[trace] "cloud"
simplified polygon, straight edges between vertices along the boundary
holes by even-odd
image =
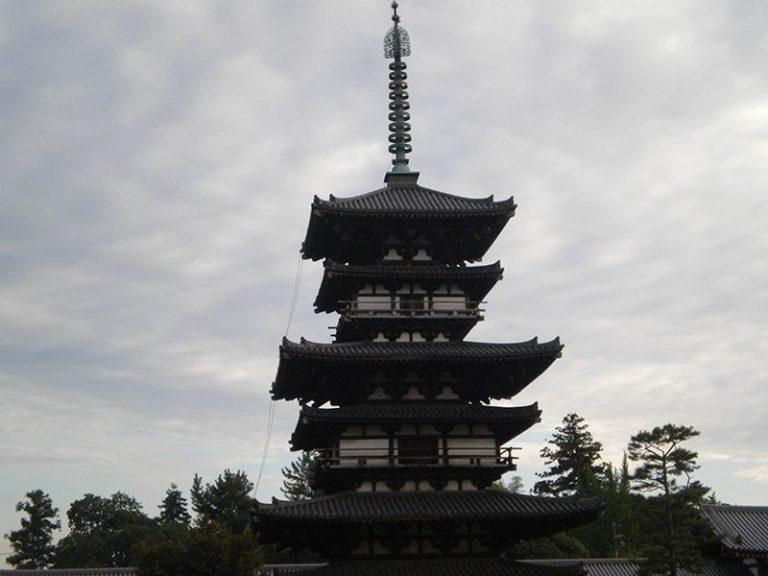
[[[386,167],[386,64],[380,51],[389,7],[379,2],[201,2],[90,2],[4,3],[0,8],[0,191],[0,270],[3,278],[0,308],[0,385],[6,399],[0,424],[3,441],[0,533],[16,524],[11,503],[34,486],[50,490],[60,508],[84,492],[134,492],[151,509],[171,481],[188,484],[196,471],[209,477],[227,467],[258,471],[278,342],[285,329],[296,262],[313,195],[355,195],[378,187]],[[415,50],[409,64],[414,150],[411,161],[426,186],[468,196],[515,196],[521,208],[487,256],[505,265],[505,281],[489,295],[487,319],[471,334],[471,339],[509,341],[560,335],[566,344],[564,357],[512,403],[541,402],[544,421],[521,438],[520,470],[530,487],[542,465],[535,453],[564,414],[573,410],[585,416],[614,463],[635,431],[669,421],[698,427],[703,480],[714,480],[719,497],[737,502],[760,500],[767,450],[761,406],[765,405],[768,282],[765,166],[768,159],[768,86],[759,55],[766,53],[765,2],[679,1],[657,5],[593,2],[485,3],[481,9],[457,2],[421,2],[401,7]],[[327,341],[333,316],[313,316],[311,304],[322,272],[318,263],[305,263],[292,335]],[[276,495],[297,406],[281,402],[260,496]]]

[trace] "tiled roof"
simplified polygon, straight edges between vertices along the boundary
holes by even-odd
[[[305,406],[301,410],[300,419],[350,422],[358,423],[373,422],[421,422],[426,423],[438,421],[442,422],[449,421],[462,422],[523,421],[535,423],[541,413],[536,402],[527,406],[511,407],[464,404],[432,404],[415,403],[411,404],[379,404],[357,405],[328,409]]]
[[[729,552],[744,557],[768,557],[768,506],[702,505],[702,512],[712,525],[715,531],[722,539],[721,543]]]
[[[554,567],[583,566],[586,572],[586,576],[637,576],[643,561],[642,559],[610,558],[599,558],[595,559],[532,560],[524,561],[531,564],[543,566],[545,565]],[[700,575],[684,569],[679,570],[679,576],[752,576],[748,568],[742,562],[730,560],[715,560],[704,564]]]
[[[398,214],[403,213],[411,215],[440,215],[484,213],[513,214],[516,206],[512,197],[506,200],[495,202],[493,196],[482,198],[472,198],[457,196],[422,187],[414,183],[414,185],[387,186],[365,194],[344,198],[336,198],[332,194],[328,200],[323,200],[316,196],[312,207],[320,210],[338,213]]]
[[[290,573],[311,576],[580,576],[585,573],[579,566],[565,566],[561,567],[541,566],[497,558],[459,558],[455,559],[391,560],[356,561],[340,561],[309,570],[286,572],[275,570],[271,573],[276,575]]]
[[[454,576],[575,576],[581,574],[585,576],[637,576],[642,561],[636,559],[613,558],[545,560],[524,560],[516,562],[493,558],[462,559],[431,559],[417,560],[338,562],[330,564],[288,564],[264,565],[259,573],[264,576],[284,576],[298,574],[310,576]],[[752,576],[751,572],[742,562],[734,560],[718,560],[705,563],[701,574],[694,574],[686,570],[680,570],[679,576]]]
[[[304,521],[322,520],[364,521],[368,523],[383,522],[449,521],[463,519],[514,521],[520,519],[536,519],[540,520],[592,513],[598,514],[605,506],[597,500],[578,500],[571,498],[556,498],[507,493],[489,490],[477,491],[387,492],[343,492],[310,500],[294,502],[276,501],[271,505],[257,504],[256,516],[300,519]]]
[[[136,576],[138,573],[138,568],[132,567],[105,567],[103,568],[69,568],[65,569],[61,568],[39,569],[16,569],[10,570],[0,569],[0,576]]]
[[[474,278],[485,275],[498,276],[503,272],[499,261],[488,265],[472,266],[450,266],[423,264],[415,265],[386,265],[380,264],[368,266],[360,265],[350,265],[337,263],[331,260],[325,260],[324,267],[329,274],[369,278],[387,277],[412,278]]]
[[[374,342],[368,341],[333,343],[316,343],[303,339],[297,344],[284,337],[281,347],[281,358],[294,355],[319,359],[374,360],[386,360],[390,362],[403,362],[434,359],[439,359],[445,362],[457,361],[462,362],[499,358],[546,356],[559,355],[562,348],[559,338],[539,344],[537,338],[522,343],[487,343],[462,341],[440,342]]]

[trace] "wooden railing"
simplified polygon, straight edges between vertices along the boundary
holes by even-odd
[[[476,317],[486,310],[478,307],[485,302],[476,302],[470,301],[466,302],[465,307],[458,308],[447,308],[447,304],[456,305],[460,303],[429,302],[425,299],[422,306],[414,306],[413,302],[402,303],[397,301],[375,303],[371,302],[341,301],[342,313],[351,316],[373,316],[430,317]]]
[[[484,447],[450,447],[446,450],[442,448],[433,451],[421,450],[401,450],[385,448],[336,448],[321,450],[317,462],[320,467],[347,468],[360,467],[364,468],[379,467],[436,466],[459,466],[498,467],[510,469],[514,469],[516,457],[512,456],[512,451],[520,448],[506,447],[496,449]]]

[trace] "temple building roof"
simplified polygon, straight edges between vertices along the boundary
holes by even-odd
[[[321,212],[359,215],[364,214],[377,216],[388,215],[400,215],[408,217],[423,216],[432,218],[494,213],[512,216],[516,207],[513,197],[500,201],[495,201],[493,195],[483,198],[463,197],[442,192],[417,185],[417,173],[409,173],[391,181],[389,185],[365,194],[340,199],[330,194],[328,201],[315,196],[312,207]]]
[[[484,298],[493,286],[502,278],[503,271],[499,261],[489,265],[468,267],[464,266],[406,265],[381,264],[368,266],[360,265],[346,265],[327,260],[324,264],[324,276],[314,305],[317,312],[341,312],[343,308],[339,301],[348,300],[361,288],[367,284],[377,282],[385,285],[399,283],[393,287],[396,291],[402,283],[419,283],[424,289],[437,288],[440,284],[451,283],[458,284],[473,301],[478,302]]]
[[[744,558],[768,558],[768,506],[702,505],[702,512],[713,528],[715,532],[721,539],[721,546],[731,555]]]
[[[469,400],[499,399],[513,397],[543,372],[561,355],[562,345],[558,338],[541,344],[535,339],[526,342],[499,344],[459,341],[441,342],[377,342],[365,341],[319,344],[303,340],[298,343],[284,339],[280,349],[280,362],[272,393],[274,399],[299,399],[303,401],[329,402],[354,401],[369,394],[377,385],[388,386],[387,382],[373,382],[378,373],[395,384],[411,372],[439,387],[450,385],[459,396]],[[446,371],[451,372],[452,380],[444,380]]]
[[[451,559],[364,561],[341,561],[310,570],[300,572],[309,576],[480,576],[583,576],[586,572],[581,566],[573,565],[552,567],[532,564],[497,558],[476,558],[468,559],[457,558]]]
[[[562,346],[558,338],[540,344],[537,338],[528,341],[516,343],[488,343],[463,341],[449,342],[380,342],[366,341],[335,343],[316,343],[303,339],[297,344],[284,337],[281,349],[281,359],[293,357],[315,358],[319,360],[330,360],[341,359],[352,362],[357,361],[364,362],[382,360],[389,362],[410,362],[433,359],[438,359],[442,362],[482,362],[500,358],[511,358],[539,356],[549,356],[560,353]]]
[[[315,196],[312,206],[310,220],[301,252],[305,258],[315,260],[328,257],[338,261],[359,261],[367,259],[374,260],[370,255],[379,250],[381,241],[400,224],[407,223],[409,228],[420,227],[433,227],[436,222],[466,223],[470,228],[461,244],[465,245],[466,254],[457,254],[457,261],[480,259],[508,220],[514,214],[516,206],[513,197],[500,201],[495,201],[493,196],[482,198],[461,197],[423,187],[417,184],[418,173],[406,173],[390,180],[387,186],[362,195],[344,198],[338,198],[331,195],[327,201]],[[471,240],[472,228],[482,231],[481,237]],[[372,222],[381,225],[378,232],[371,226]],[[357,230],[354,225],[355,221],[361,226]],[[380,245],[372,246],[378,239]]]
[[[485,424],[498,436],[501,443],[508,441],[526,430],[539,421],[541,411],[536,403],[527,406],[511,407],[445,403],[437,404],[426,404],[419,402],[410,404],[378,404],[356,405],[330,409],[302,406],[298,422],[291,438],[291,443],[294,450],[316,449],[326,447],[346,426],[353,425],[379,424],[383,426],[397,426],[410,423],[454,426],[461,424]]]
[[[604,508],[604,504],[594,499],[580,500],[571,497],[563,498],[544,497],[489,490],[477,491],[383,492],[343,492],[302,501],[282,501],[274,500],[272,504],[257,504],[256,513],[260,518],[268,517],[300,519],[306,522],[341,521],[364,522],[368,524],[400,522],[430,522],[466,520],[480,521],[497,520],[513,524],[521,520],[563,519],[584,516],[595,517]]]

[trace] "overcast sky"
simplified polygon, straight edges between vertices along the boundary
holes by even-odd
[[[140,498],[152,514],[170,481],[188,489],[195,471],[210,479],[228,466],[257,477],[280,338],[285,330],[297,258],[313,195],[356,195],[379,187],[389,162],[386,150],[387,65],[381,49],[389,18],[388,0],[333,0],[128,2],[0,0],[0,380],[0,535],[18,525],[13,506],[30,488],[48,491],[61,511],[86,491],[105,495],[121,489]],[[485,258],[505,265],[505,279],[488,296],[487,317],[468,337],[481,342],[563,338],[564,357],[511,403],[541,402],[543,421],[515,443],[523,448],[519,471],[530,488],[542,466],[536,453],[563,415],[572,410],[586,417],[607,458],[617,463],[631,433],[671,421],[699,428],[700,476],[726,503],[768,503],[768,259],[768,79],[766,75],[768,3],[763,0],[632,1],[489,1],[403,0],[400,9],[414,48],[409,64],[414,150],[411,162],[426,186],[469,197],[514,195],[520,209]],[[311,313],[322,265],[306,262],[291,336],[327,341],[335,316]],[[298,405],[280,401],[259,499],[276,496]]]

